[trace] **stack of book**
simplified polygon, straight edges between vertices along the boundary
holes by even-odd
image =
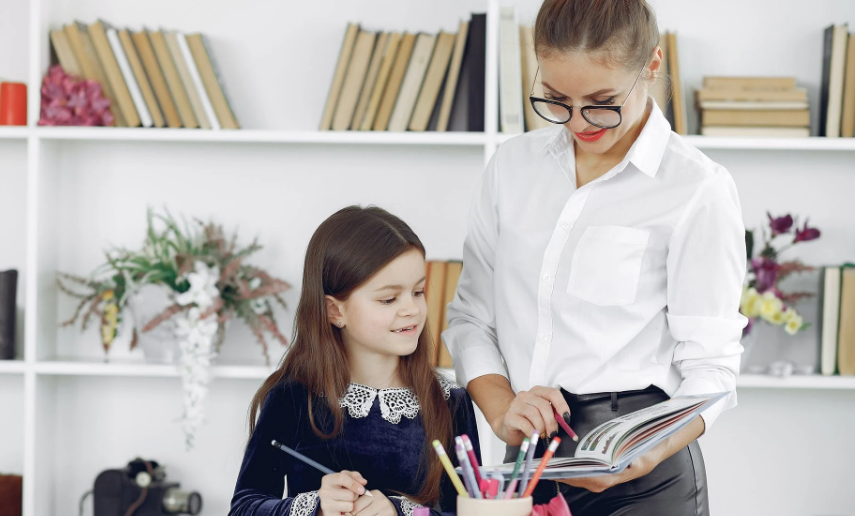
[[[820,289],[821,313],[822,319],[819,324],[820,340],[820,372],[824,375],[832,375],[836,372],[845,376],[855,376],[855,264],[848,263],[838,267],[825,267],[821,269],[822,277]]]
[[[830,26],[825,29],[824,34],[820,103],[819,136],[834,137],[855,137],[855,37],[848,33],[847,24]]]
[[[486,14],[473,14],[471,20],[460,22],[457,34],[441,31],[437,34],[398,32],[379,32],[364,30],[353,22],[347,27],[320,124],[320,130],[427,131],[484,131],[485,54],[486,50]]]
[[[702,89],[697,91],[697,103],[701,113],[701,134],[705,136],[724,137],[808,137],[810,133],[810,114],[806,89],[796,87],[796,79],[787,77],[705,77]]]
[[[435,352],[434,366],[448,368],[453,366],[451,357],[441,338],[441,332],[448,328],[447,313],[447,306],[454,298],[463,263],[459,261],[444,261],[432,260],[427,262],[425,294],[428,312],[427,317],[427,326]]]
[[[132,32],[126,29],[117,29],[100,20],[90,25],[76,22],[50,32],[52,63],[59,63],[66,73],[97,81],[101,85],[104,96],[109,99],[116,127],[153,127],[219,129],[236,129],[240,127],[229,103],[210,51],[210,46],[202,34],[185,34],[176,31],[146,30]]]

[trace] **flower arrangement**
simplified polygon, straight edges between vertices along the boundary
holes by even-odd
[[[287,308],[281,294],[290,289],[290,284],[244,262],[246,258],[262,248],[256,241],[245,247],[238,247],[236,234],[227,239],[220,225],[195,220],[193,228],[181,227],[169,213],[158,215],[149,210],[147,234],[142,249],[138,251],[118,248],[106,252],[106,263],[95,270],[89,279],[60,272],[57,281],[61,291],[79,300],[73,316],[62,324],[68,326],[80,321],[84,330],[93,319],[100,320],[100,337],[106,355],[122,327],[123,313],[132,297],[145,285],[161,285],[168,289],[170,304],[141,328],[132,328],[131,349],[137,346],[140,332],[148,332],[169,320],[174,321],[179,351],[178,366],[184,393],[184,414],[182,419],[187,447],[192,448],[194,435],[203,418],[203,404],[209,380],[209,366],[222,346],[226,321],[236,317],[244,321],[260,343],[266,362],[271,363],[265,333],[270,334],[284,346],[289,343],[279,329],[273,313],[273,301]]]
[[[96,80],[84,80],[65,72],[59,64],[50,67],[48,73],[43,79],[41,90],[41,111],[38,126],[103,126],[110,125],[113,120],[113,115],[110,110],[110,101],[103,96],[101,86]]]
[[[814,295],[807,292],[782,292],[779,288],[779,282],[791,274],[814,270],[798,260],[779,261],[780,254],[794,245],[818,239],[821,233],[818,229],[810,227],[806,218],[802,228],[798,228],[797,223],[790,214],[775,218],[767,212],[769,223],[769,231],[762,230],[764,245],[758,256],[753,257],[754,237],[753,231],[746,231],[746,243],[748,259],[750,264],[749,280],[743,289],[740,312],[750,320],[743,331],[744,335],[748,335],[758,318],[771,324],[783,327],[788,334],[793,335],[808,328],[812,324],[804,322],[803,318],[792,306],[800,299]],[[780,241],[785,238],[790,241],[778,250],[772,245],[776,240]]]

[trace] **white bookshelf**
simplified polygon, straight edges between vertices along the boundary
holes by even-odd
[[[403,217],[423,239],[430,258],[460,258],[470,200],[485,164],[500,144],[513,136],[499,133],[497,115],[497,13],[500,0],[441,0],[417,3],[389,0],[325,3],[191,1],[179,11],[171,0],[132,3],[101,0],[0,0],[0,48],[21,50],[0,54],[0,78],[28,82],[30,127],[0,127],[0,189],[0,200],[0,234],[12,220],[11,245],[0,251],[0,268],[19,267],[24,340],[17,361],[0,362],[0,408],[21,424],[0,426],[0,467],[24,472],[24,516],[77,515],[77,501],[99,472],[141,455],[166,463],[169,478],[203,493],[204,515],[225,514],[245,442],[246,409],[253,392],[269,372],[251,335],[237,322],[230,328],[208,400],[210,420],[201,430],[197,450],[185,453],[176,419],[180,412],[179,381],[173,366],[143,363],[117,342],[105,364],[96,333],[56,327],[71,314],[71,302],[58,295],[52,281],[56,270],[85,273],[101,262],[103,248],[110,244],[136,246],[142,238],[145,207],[167,205],[175,213],[215,218],[229,227],[239,227],[244,240],[257,235],[265,247],[255,262],[296,285],[299,281],[305,244],[319,221],[346,203],[378,204]],[[40,81],[48,63],[47,30],[76,19],[91,22],[98,17],[119,26],[176,28],[208,34],[243,130],[227,131],[37,127]],[[485,133],[338,133],[316,131],[346,22],[355,20],[374,30],[451,31],[471,12],[489,13]],[[826,422],[825,442],[851,443],[855,379],[842,377],[741,375],[740,405],[703,438],[714,513],[738,516],[773,513],[783,516],[854,514],[855,493],[838,487],[855,457],[855,447],[843,446],[835,460],[816,464],[790,454],[794,442],[782,432],[766,435],[763,444],[781,453],[756,459],[758,451],[741,437],[802,411]],[[817,114],[822,30],[829,22],[855,21],[855,4],[821,0],[810,8],[792,0],[777,24],[756,24],[749,15],[733,18],[732,12],[781,10],[776,0],[697,2],[655,0],[662,29],[678,30],[687,104],[702,75],[794,75],[808,88],[813,113]],[[823,244],[804,248],[799,257],[810,263],[836,263],[855,256],[849,208],[855,185],[852,139],[741,139],[689,136],[689,141],[731,170],[739,189],[746,224],[756,227],[764,222],[766,210],[807,214],[823,231]],[[807,471],[803,492],[825,494],[813,498],[797,490],[775,497],[786,478],[759,479],[746,468],[732,469],[731,463],[746,458],[765,462],[771,471]],[[484,460],[494,463],[502,459],[502,447],[481,424]],[[292,310],[279,316],[288,335],[298,296],[296,289],[285,296]],[[538,0],[519,0],[523,18],[536,12]],[[722,25],[743,38],[721,38]],[[23,445],[6,450],[4,438]]]

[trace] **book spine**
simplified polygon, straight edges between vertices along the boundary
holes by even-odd
[[[0,272],[0,360],[10,360],[14,358],[15,352],[15,332],[16,310],[17,284],[17,278],[18,274],[16,270],[8,270]]]
[[[176,33],[178,46],[182,54],[194,87],[198,93],[203,109],[211,127],[214,130],[220,130],[221,126],[214,111],[210,100],[202,83],[200,75],[186,40],[186,35],[182,33]]]
[[[106,30],[106,36],[112,48],[117,60],[119,68],[126,82],[132,100],[137,110],[142,126],[147,128],[153,126],[153,121],[150,113],[144,102],[140,89],[134,77],[128,61],[118,37],[117,31],[111,28]]]

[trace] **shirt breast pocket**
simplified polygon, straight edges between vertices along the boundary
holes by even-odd
[[[567,293],[598,306],[622,306],[632,304],[636,297],[643,259],[650,235],[648,230],[618,226],[589,226],[585,230],[577,245],[571,264],[571,269]]]

